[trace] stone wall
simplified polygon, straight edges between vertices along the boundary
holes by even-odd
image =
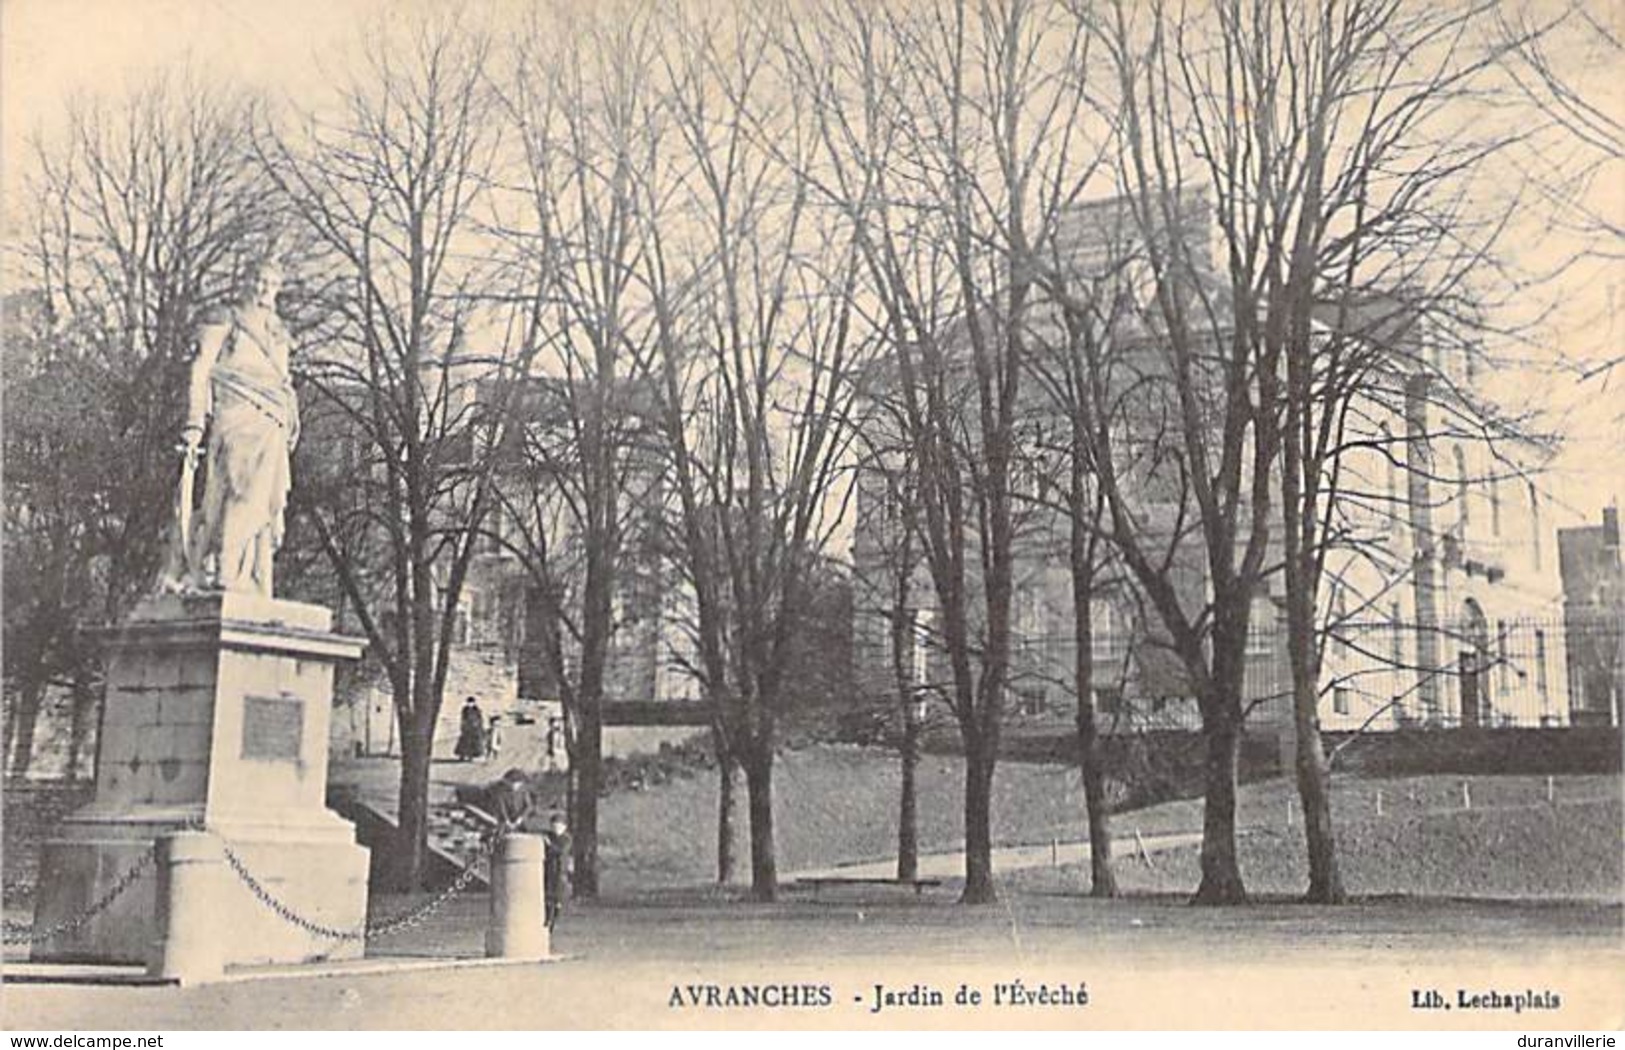
[[[94,795],[94,785],[88,780],[73,782],[7,778],[0,796],[4,800],[0,823],[3,827],[4,901],[7,905],[15,905],[32,900],[37,878],[40,844],[68,813],[88,803]]]
[[[434,754],[438,757],[452,756],[459,731],[460,712],[466,696],[475,696],[486,717],[496,714],[510,715],[518,705],[517,664],[498,646],[460,646],[452,648],[443,700],[435,732]],[[330,753],[337,755],[400,755],[399,737],[392,696],[387,680],[377,673],[339,684],[330,731]]]

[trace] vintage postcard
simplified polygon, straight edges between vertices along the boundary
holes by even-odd
[[[4,500],[4,1006],[7,1027],[37,1033],[247,1030],[1400,1030],[1582,1039],[1625,1027],[1625,859],[1621,770],[1625,656],[1622,86],[1621,7],[1552,0],[613,0],[9,0],[0,11]]]

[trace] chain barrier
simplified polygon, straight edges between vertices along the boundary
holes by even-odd
[[[464,892],[477,876],[480,861],[490,862],[501,836],[493,834],[469,860],[453,882],[420,907],[390,918],[351,929],[342,929],[325,925],[302,916],[276,897],[256,878],[229,845],[222,842],[222,850],[229,867],[259,901],[279,917],[313,935],[327,939],[346,941],[389,935],[410,929],[422,923],[455,897]],[[155,864],[155,851],[149,850],[102,895],[79,914],[37,931],[31,922],[3,921],[3,941],[4,945],[18,945],[47,940],[76,931],[107,909]],[[191,822],[182,826],[188,830],[203,830],[203,824]]]
[[[477,876],[479,862],[492,859],[501,836],[492,835],[480,851],[471,857],[453,882],[420,907],[390,918],[348,929],[327,926],[301,915],[275,896],[254,877],[242,860],[227,844],[222,846],[228,864],[239,879],[261,903],[283,920],[313,935],[331,940],[348,941],[397,933],[419,925],[467,888]]]
[[[32,922],[23,923],[6,920],[3,925],[3,944],[17,945],[53,939],[76,931],[107,909],[119,897],[140,879],[155,862],[154,852],[148,851],[133,865],[120,876],[106,893],[86,907],[79,915],[63,920],[43,929],[36,930]]]

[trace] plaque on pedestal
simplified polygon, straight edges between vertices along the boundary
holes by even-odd
[[[106,634],[107,686],[94,802],[70,816],[43,849],[36,930],[76,917],[150,852],[157,836],[185,827],[204,827],[216,834],[268,892],[303,917],[337,930],[358,928],[366,917],[368,852],[356,843],[353,827],[324,807],[334,664],[361,656],[362,642],[331,632],[331,614],[321,607],[234,592],[166,595],[145,602],[125,625]],[[233,876],[218,902],[227,965],[286,963],[360,956],[363,942],[320,937],[278,916]],[[154,948],[154,879],[145,877],[89,922],[63,935],[33,942],[33,959],[146,964]]]

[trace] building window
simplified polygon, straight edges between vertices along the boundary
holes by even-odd
[[[1530,512],[1533,563],[1535,569],[1539,570],[1542,566],[1542,537],[1540,509],[1538,491],[1535,485],[1531,480],[1528,484],[1528,492]]]
[[[1096,711],[1104,715],[1117,715],[1122,709],[1123,694],[1120,688],[1113,686],[1096,688],[1094,692]]]
[[[1497,620],[1496,656],[1500,689],[1503,696],[1509,695],[1509,688],[1508,629],[1505,620]]]
[[[1381,426],[1380,438],[1385,478],[1385,491],[1388,500],[1396,500],[1398,496],[1396,454],[1393,434],[1389,425],[1385,421]]]
[[[1336,715],[1349,715],[1351,710],[1350,703],[1349,690],[1343,686],[1336,686],[1333,690],[1333,710]]]
[[[477,645],[485,640],[485,619],[489,614],[483,591],[465,585],[453,621],[453,643],[460,645]]]
[[[1470,521],[1469,486],[1465,456],[1461,446],[1453,446],[1453,460],[1456,477],[1458,508],[1458,520],[1464,532]]]
[[[1246,650],[1247,656],[1258,657],[1267,657],[1274,653],[1274,627],[1272,623],[1261,622],[1261,618],[1256,611],[1248,626]]]
[[[1036,652],[1042,644],[1044,627],[1040,599],[1036,586],[1029,585],[1018,590],[1015,596],[1015,619],[1014,630],[1016,647],[1022,652]]]
[[[933,620],[933,611],[928,609],[921,609],[910,613],[912,642],[912,665],[913,683],[918,686],[928,684],[930,675],[929,666],[929,650]]]
[[[1501,534],[1501,508],[1499,479],[1492,475],[1489,480],[1490,526],[1492,536],[1499,538]]]
[[[1113,659],[1121,655],[1125,647],[1123,638],[1118,629],[1112,607],[1109,602],[1098,600],[1091,603],[1090,610],[1091,633],[1090,644],[1091,654],[1095,660],[1106,660]]]
[[[1549,688],[1545,632],[1538,628],[1534,633],[1536,651],[1535,655],[1536,665],[1537,691],[1543,701],[1549,698]]]

